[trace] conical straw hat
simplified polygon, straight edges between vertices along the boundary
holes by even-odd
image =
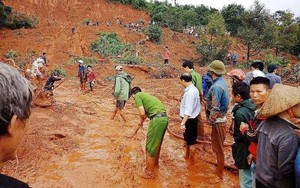
[[[261,109],[260,114],[262,116],[268,118],[268,117],[276,115],[294,106],[299,103],[300,103],[300,88],[285,85],[281,84],[275,84],[270,93],[267,99],[264,103]]]

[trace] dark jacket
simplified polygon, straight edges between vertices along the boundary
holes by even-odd
[[[257,129],[258,139],[257,161],[256,166],[256,178],[267,187],[278,188],[291,188],[295,186],[294,161],[296,157],[298,149],[298,145],[299,139],[294,129],[297,128],[289,122],[277,116],[274,116],[267,119],[260,124]]]
[[[247,162],[247,158],[249,154],[248,146],[250,145],[250,141],[244,136],[242,134],[240,130],[240,128],[241,122],[248,123],[254,116],[254,114],[255,106],[251,99],[247,99],[235,105],[232,111],[234,124],[234,133],[233,137],[234,139],[234,143],[232,146],[232,155],[234,159],[235,163],[235,166],[239,169],[249,169],[250,167]]]

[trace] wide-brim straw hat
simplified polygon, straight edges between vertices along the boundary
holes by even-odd
[[[267,118],[278,114],[289,109],[290,108],[300,103],[300,88],[290,86],[281,84],[275,84],[270,93],[267,99],[264,103],[261,109],[260,114],[262,116]]]

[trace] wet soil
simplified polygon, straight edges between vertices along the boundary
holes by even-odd
[[[48,65],[46,72],[58,68],[64,69],[68,74],[61,85],[54,90],[53,102],[44,97],[36,97],[29,123],[30,128],[18,152],[18,160],[7,162],[2,172],[27,182],[33,187],[49,188],[54,187],[179,187],[239,187],[237,174],[235,170],[225,170],[223,180],[219,182],[215,172],[216,168],[214,164],[216,160],[209,144],[197,144],[196,160],[194,165],[189,164],[184,158],[184,142],[167,132],[162,146],[159,170],[156,170],[156,180],[147,180],[139,177],[145,161],[144,149],[148,122],[131,138],[138,125],[139,119],[138,112],[131,98],[125,106],[125,113],[129,123],[124,124],[118,114],[115,120],[109,120],[115,105],[111,93],[112,81],[104,81],[114,76],[114,63],[97,55],[99,62],[94,68],[97,75],[97,79],[106,85],[97,84],[93,92],[86,93],[80,92],[79,81],[76,77],[77,66],[66,63],[70,58],[70,54],[81,56],[95,55],[90,53],[88,49],[91,42],[95,40],[98,32],[116,32],[121,39],[127,43],[135,44],[140,40],[145,38],[144,34],[130,31],[125,28],[115,24],[116,17],[121,18],[125,23],[134,22],[141,18],[148,24],[149,17],[146,13],[135,10],[130,7],[101,0],[97,1],[91,0],[50,0],[46,1],[30,0],[4,0],[3,2],[18,11],[39,17],[40,23],[36,28],[30,29],[8,30],[0,30],[0,54],[4,55],[8,50],[12,49],[23,55],[32,50],[38,53],[47,52]],[[158,97],[166,106],[170,119],[170,128],[180,135],[177,130],[180,122],[177,101],[183,89],[176,77],[172,79],[153,79],[147,67],[124,66],[124,70],[134,78],[133,85],[139,86],[145,91]],[[197,56],[193,46],[193,38],[164,29],[164,38],[162,44],[158,45],[147,41],[145,45],[136,47],[147,63],[163,64],[162,54],[165,45],[169,46],[171,53],[171,64],[182,72],[180,60],[184,58],[193,58]],[[228,132],[226,140],[225,155],[227,165],[232,167],[231,147],[232,137]],[[85,26],[81,24],[84,19],[89,19],[100,22],[99,26]],[[238,53],[244,53],[244,47],[237,46]],[[196,67],[197,72],[205,73],[205,68]],[[210,134],[210,127],[205,125],[206,133]],[[76,28],[75,33],[71,33],[72,25]],[[110,21],[110,26],[105,26],[106,21]],[[43,79],[42,84],[47,80]]]

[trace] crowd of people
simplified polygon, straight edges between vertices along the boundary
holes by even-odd
[[[204,139],[208,136],[204,128],[204,118],[212,129],[210,136],[212,149],[215,154],[217,163],[216,174],[222,181],[225,162],[224,151],[224,143],[228,121],[228,113],[232,115],[232,127],[233,135],[232,156],[239,171],[239,182],[241,187],[291,187],[300,186],[300,174],[299,131],[300,127],[298,123],[300,118],[300,88],[283,85],[280,77],[276,73],[277,65],[269,64],[267,68],[268,74],[263,73],[264,65],[262,61],[254,61],[251,65],[251,71],[246,74],[240,69],[234,69],[226,73],[225,65],[222,61],[214,60],[207,67],[207,72],[202,76],[194,70],[194,64],[190,61],[184,61],[182,65],[183,69],[180,78],[180,83],[184,88],[180,104],[180,113],[178,114],[186,148],[185,157],[190,163],[194,165],[197,138]],[[165,106],[158,98],[142,91],[140,87],[132,87],[132,77],[124,71],[122,65],[116,65],[113,89],[112,94],[116,101],[116,105],[111,117],[112,121],[118,113],[124,122],[128,122],[123,110],[127,101],[132,97],[139,111],[140,121],[139,126],[143,126],[146,119],[150,119],[146,140],[145,154],[146,158],[146,164],[141,176],[145,178],[155,178],[155,169],[158,165],[161,148],[169,120]],[[4,91],[9,94],[1,94],[0,118],[1,124],[0,147],[11,147],[8,154],[1,153],[0,160],[4,162],[13,156],[16,147],[20,142],[26,131],[26,123],[30,113],[30,103],[32,99],[32,91],[28,81],[19,74],[16,69],[0,62],[0,76],[6,83],[1,85],[0,91]],[[86,92],[86,83],[90,84],[88,89],[93,92],[96,76],[90,65],[86,66],[82,60],[78,60],[78,74],[81,90]],[[45,53],[43,57],[36,58],[32,65],[32,73],[38,78],[42,77],[39,67],[47,65]],[[63,79],[53,71],[45,84],[44,89],[53,95],[54,83]],[[5,135],[10,134],[12,128],[23,129],[15,140],[16,144],[9,146]],[[231,79],[231,94],[227,83],[224,78],[227,74]],[[167,47],[165,47],[165,63],[167,63],[170,55]],[[16,102],[14,107],[8,102],[19,99],[25,99],[20,102]],[[234,106],[229,113],[230,101],[230,95]],[[201,117],[202,110],[206,117]]]

